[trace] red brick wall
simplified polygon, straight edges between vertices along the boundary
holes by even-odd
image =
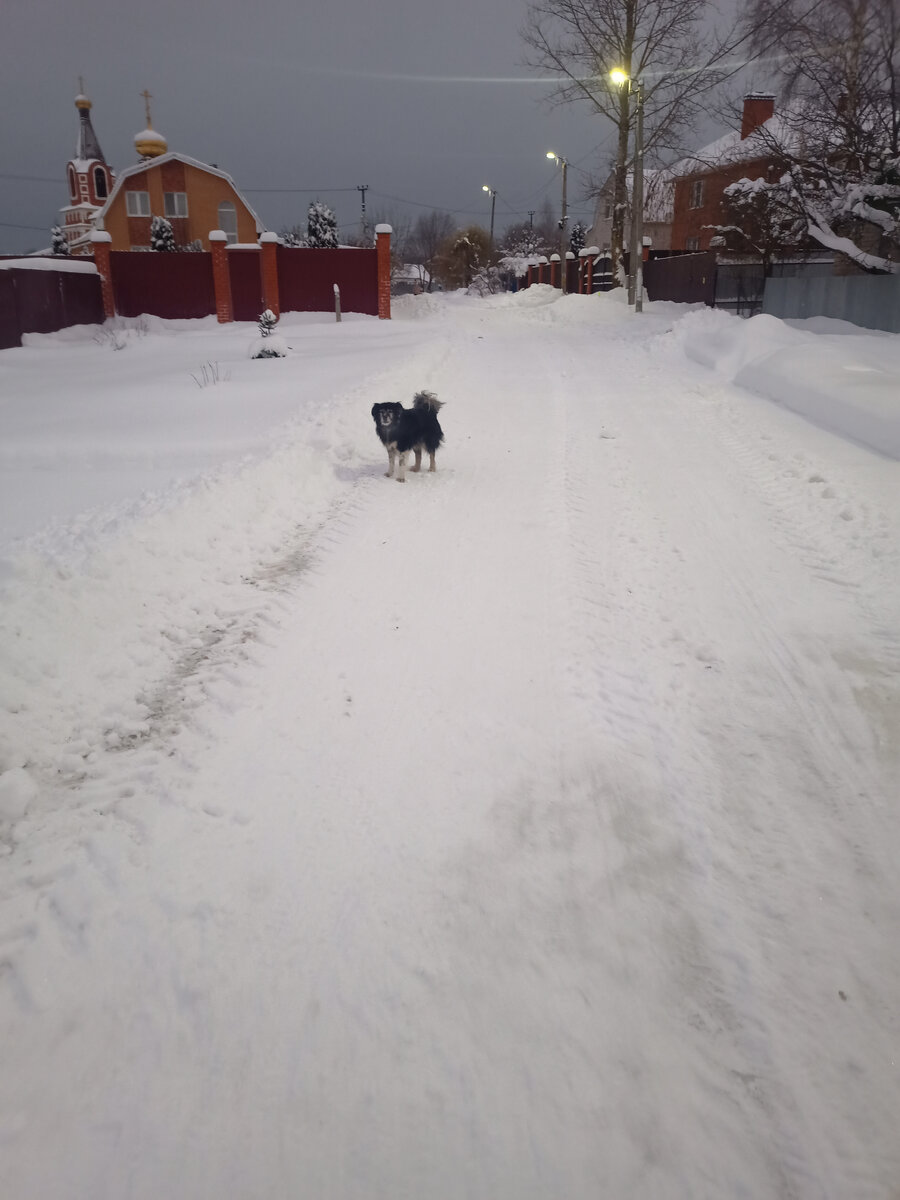
[[[699,250],[709,250],[710,239],[716,235],[711,226],[725,223],[722,212],[722,196],[726,187],[743,178],[775,178],[775,169],[767,158],[732,164],[717,170],[685,176],[675,180],[674,215],[671,238],[671,249],[676,250],[686,250],[688,238],[699,238]],[[690,207],[693,182],[702,178],[704,186],[702,206],[696,208]]]

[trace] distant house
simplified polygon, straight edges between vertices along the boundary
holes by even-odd
[[[224,231],[229,243],[254,243],[265,228],[229,175],[217,168],[182,154],[168,151],[166,139],[152,128],[148,106],[146,128],[135,136],[135,146],[141,161],[115,175],[105,163],[90,121],[90,102],[83,94],[76,98],[81,124],[76,155],[67,168],[72,203],[61,211],[71,254],[91,254],[90,232],[103,228],[112,238],[112,250],[149,250],[152,217],[165,217],[172,226],[177,247],[196,244],[208,251],[208,233],[216,228]]]
[[[650,240],[650,248],[657,250],[669,250],[673,215],[674,177],[668,168],[644,170],[644,238]],[[615,172],[608,177],[597,197],[593,224],[586,236],[586,245],[594,245],[606,250],[610,247],[615,186]],[[624,248],[628,250],[631,230],[632,208],[633,174],[629,173],[626,178],[626,209],[624,236]]]
[[[707,250],[716,234],[715,226],[725,224],[723,209],[723,193],[728,186],[742,179],[775,181],[783,172],[775,147],[784,144],[786,135],[774,113],[774,98],[771,94],[753,93],[744,98],[741,131],[732,131],[673,166],[674,188],[671,249],[686,251]]]

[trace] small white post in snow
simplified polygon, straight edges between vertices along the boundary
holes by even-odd
[[[338,285],[334,283],[333,287],[335,300],[335,309],[336,321],[340,323],[341,319],[340,290]]]

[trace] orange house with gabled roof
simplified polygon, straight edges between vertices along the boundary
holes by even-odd
[[[204,250],[209,250],[208,233],[214,229],[224,230],[228,243],[255,243],[265,227],[225,172],[184,155],[166,152],[120,172],[108,199],[96,217],[95,224],[110,234],[113,250],[141,250],[150,248],[150,229],[153,216],[161,216],[170,222],[178,247],[198,242]]]

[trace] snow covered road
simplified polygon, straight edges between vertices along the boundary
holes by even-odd
[[[900,932],[898,702],[900,558],[896,465],[720,380],[685,358],[666,305],[637,322],[617,302],[532,292],[482,303],[428,301],[416,323],[394,321],[351,389],[342,376],[277,449],[144,518],[49,581],[50,568],[27,561],[10,583],[10,631],[23,644],[0,733],[28,748],[0,777],[0,804],[14,814],[0,859],[0,1194],[22,1200],[199,1198],[681,1200],[772,1197],[895,1200],[900,1174]],[[367,411],[375,399],[406,398],[425,386],[447,401],[438,472],[389,482]],[[106,595],[110,606],[94,631],[90,614]]]

